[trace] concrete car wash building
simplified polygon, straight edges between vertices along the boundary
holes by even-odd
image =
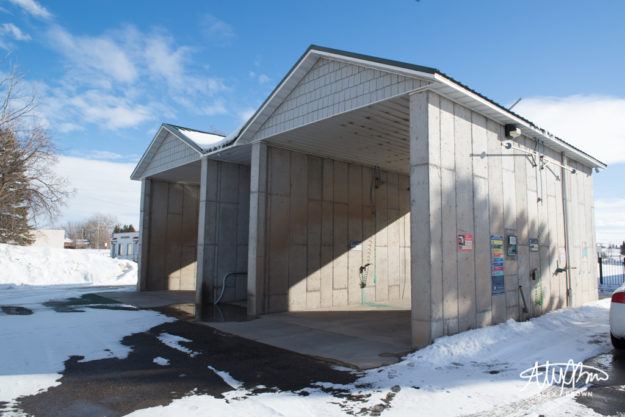
[[[198,302],[214,302],[226,281],[223,301],[246,298],[248,315],[324,309],[347,309],[358,306],[403,305],[411,311],[411,339],[414,347],[430,343],[434,338],[513,319],[520,320],[566,306],[576,306],[597,298],[594,251],[595,235],[592,173],[606,165],[435,69],[311,45],[253,116],[240,129],[226,137],[163,123],[131,176],[142,181],[140,275],[139,290],[195,290]]]

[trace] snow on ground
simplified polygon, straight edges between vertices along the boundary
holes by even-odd
[[[363,409],[381,411],[384,416],[488,414],[493,415],[566,415],[593,415],[592,411],[571,400],[575,391],[552,389],[522,379],[519,374],[537,363],[579,361],[610,350],[608,334],[608,298],[582,307],[556,311],[526,322],[509,322],[438,339],[432,345],[406,356],[400,363],[363,372],[357,381],[349,385],[316,384],[306,389],[308,396],[290,392],[270,392],[252,395],[226,372],[207,367],[234,388],[221,399],[205,395],[193,395],[174,401],[170,405],[135,411],[131,416],[202,416],[208,414],[224,416],[332,416],[358,413]],[[125,358],[130,350],[119,342],[126,335],[147,330],[171,319],[152,311],[134,311],[85,308],[83,313],[58,313],[42,302],[80,296],[93,291],[93,285],[134,285],[136,281],[136,263],[110,259],[101,251],[58,250],[0,245],[0,306],[22,306],[34,311],[32,315],[0,315],[0,401],[11,401],[19,396],[33,394],[57,384],[65,361],[72,355],[84,356],[85,361],[111,357]],[[186,339],[163,332],[158,338],[165,344],[181,350]],[[348,391],[352,398],[338,398],[330,393],[331,389]],[[157,357],[154,362],[167,367],[168,359]]]
[[[180,343],[183,342],[193,342],[190,340],[176,335],[172,335],[167,333],[161,333],[158,337],[159,341],[168,346],[172,348],[187,354],[191,357],[196,357],[199,353],[187,348]]]
[[[243,382],[237,380],[232,377],[229,373],[224,371],[220,371],[211,366],[208,366],[209,369],[217,374],[224,382],[230,386],[235,389],[237,389],[243,386]]]
[[[159,365],[162,366],[166,366],[170,363],[168,359],[158,356],[153,359],[153,361],[154,363]]]
[[[136,263],[108,258],[108,251],[76,250],[24,247],[0,244],[0,307],[18,306],[30,310],[33,314],[19,315],[6,314],[4,308],[0,313],[0,359],[0,401],[10,402],[20,396],[35,394],[41,390],[57,385],[66,360],[73,355],[83,356],[85,362],[110,357],[126,358],[130,350],[119,342],[124,336],[149,329],[164,322],[174,320],[156,312],[139,310],[135,311],[85,308],[82,313],[58,313],[42,303],[51,300],[63,300],[94,292],[94,285],[134,285],[125,289],[133,291],[136,284]],[[97,291],[106,291],[107,287],[100,287]]]
[[[95,285],[136,285],[137,279],[137,263],[130,261],[110,258],[108,250],[76,250],[19,246],[4,244],[0,244],[0,288],[4,285],[63,285],[72,284]]]
[[[374,409],[389,400],[391,406],[383,411],[383,416],[407,416],[422,415],[453,416],[469,414],[516,415],[538,415],[547,410],[550,415],[594,415],[593,411],[572,401],[573,394],[579,392],[541,385],[521,378],[520,373],[537,363],[577,362],[610,350],[608,335],[608,318],[609,300],[601,300],[582,307],[556,311],[526,322],[509,321],[499,325],[468,331],[457,335],[439,338],[432,345],[406,356],[400,363],[367,371],[355,383],[348,385],[319,384],[307,390],[311,395],[303,396],[290,392],[266,393],[251,396],[242,388],[235,389],[226,395],[226,401],[203,395],[191,396],[176,400],[169,405],[136,411],[130,416],[204,416],[208,410],[221,416],[237,416],[344,415],[348,412],[357,413],[363,409]],[[345,389],[361,401],[341,401],[321,388]],[[223,375],[225,382],[229,375]]]

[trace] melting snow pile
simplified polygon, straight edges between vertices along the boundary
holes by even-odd
[[[228,373],[209,367],[234,389],[223,394],[224,399],[203,395],[193,395],[175,400],[171,404],[134,411],[132,417],[147,416],[154,417],[219,415],[223,417],[232,416],[285,416],[296,415],[317,416],[371,415],[402,416],[432,415],[439,416],[476,415],[592,415],[592,411],[575,402],[572,397],[583,389],[568,390],[562,395],[557,386],[551,390],[535,381],[521,378],[520,373],[538,363],[577,362],[610,350],[608,319],[609,299],[604,299],[581,307],[555,311],[525,322],[508,321],[498,325],[468,331],[452,336],[439,338],[431,345],[408,355],[399,363],[363,372],[355,383],[344,385],[319,382],[306,389],[306,396],[296,392],[270,392],[253,395]],[[332,396],[332,391],[340,393]]]
[[[86,285],[135,285],[137,281],[137,263],[130,261],[110,258],[108,250],[73,250],[52,248],[30,247],[0,244],[0,284],[31,285],[35,286],[79,284]]]

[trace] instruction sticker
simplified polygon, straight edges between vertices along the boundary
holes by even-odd
[[[538,252],[539,250],[539,246],[538,239],[536,238],[529,238],[529,248],[531,252]]]
[[[360,241],[350,241],[350,249],[358,251],[362,251],[362,242]]]
[[[458,233],[457,235],[458,249],[460,251],[472,251],[473,249],[473,236],[472,234],[462,233]]]
[[[492,295],[500,295],[505,294],[504,267],[504,238],[500,235],[491,235],[491,268],[492,290]]]

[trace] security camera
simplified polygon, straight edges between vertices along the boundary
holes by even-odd
[[[522,132],[521,132],[520,128],[519,128],[512,124],[506,124],[505,127],[505,137],[508,138],[513,139],[518,137],[521,136]]]

